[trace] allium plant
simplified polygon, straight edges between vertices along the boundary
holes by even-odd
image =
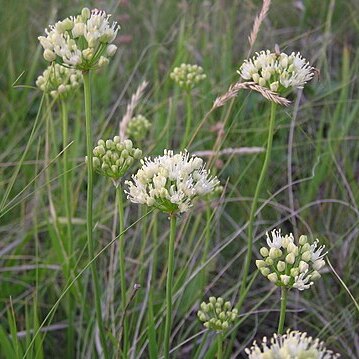
[[[278,54],[269,50],[261,51],[252,58],[244,61],[238,72],[241,77],[245,80],[250,80],[261,86],[269,89],[280,94],[285,93],[288,88],[303,88],[305,84],[313,78],[314,74],[314,69],[302,56],[299,52],[297,53],[292,52],[290,55],[283,53]]]
[[[170,235],[168,247],[168,259],[166,289],[166,316],[164,346],[164,357],[168,359],[170,350],[170,335],[172,320],[172,289],[174,266],[174,248],[176,232],[176,226],[177,214],[188,211],[192,207],[195,200],[211,192],[219,183],[217,178],[210,177],[209,173],[204,167],[203,160],[197,157],[190,157],[187,152],[181,152],[177,154],[169,150],[165,150],[164,155],[153,158],[145,158],[142,162],[142,166],[135,175],[132,176],[132,180],[124,182],[129,187],[126,191],[129,200],[134,203],[144,204],[150,207],[154,207],[170,215]]]
[[[180,88],[184,90],[185,101],[186,107],[185,130],[182,141],[179,148],[184,149],[188,144],[189,138],[192,128],[192,95],[191,90],[202,81],[206,78],[203,68],[201,66],[197,65],[186,64],[182,63],[179,67],[174,68],[170,75],[171,78]]]
[[[268,50],[259,53],[251,59],[244,61],[239,71],[240,76],[246,80],[253,80],[242,85],[250,84],[249,88],[255,89],[265,95],[266,99],[272,99],[278,95],[273,91],[278,91],[279,94],[285,93],[288,88],[302,88],[307,82],[313,78],[314,70],[301,55],[292,53],[291,55],[273,53]],[[267,145],[265,157],[260,175],[257,184],[250,211],[248,227],[248,247],[244,266],[238,306],[240,308],[246,295],[247,279],[252,256],[253,238],[253,225],[259,196],[261,192],[263,183],[266,176],[270,161],[272,148],[277,103],[285,104],[285,102],[272,100],[268,132]]]
[[[151,127],[151,123],[149,122],[147,118],[142,115],[138,115],[134,117],[128,122],[128,124],[126,130],[126,136],[131,139],[136,143],[138,143],[144,140],[148,132]]]
[[[263,339],[261,345],[258,345],[255,340],[251,348],[246,348],[245,351],[249,359],[332,359],[339,358],[340,355],[330,350],[326,349],[325,343],[316,338],[315,339],[309,336],[305,332],[293,331],[288,330],[286,334],[282,335],[273,334],[275,335],[269,341],[265,336]]]
[[[222,332],[226,330],[236,321],[238,314],[238,310],[232,307],[232,304],[228,301],[225,302],[222,297],[210,297],[208,303],[202,302],[200,306],[200,310],[196,313],[199,319],[207,329],[215,331],[218,335],[217,346],[217,358],[222,358],[223,352],[222,345],[223,347],[223,337]]]
[[[95,68],[103,66],[109,62],[109,58],[113,56],[117,49],[116,45],[112,44],[120,27],[116,22],[110,23],[109,19],[111,15],[107,15],[105,11],[95,9],[91,11],[87,8],[83,8],[80,15],[75,16],[71,16],[50,26],[45,30],[46,36],[39,36],[39,40],[44,50],[43,55],[46,61],[59,63],[66,67],[74,68],[84,71],[88,71]]]
[[[318,238],[311,245],[308,241],[307,236],[303,235],[299,236],[298,244],[295,244],[294,238],[292,234],[282,236],[281,231],[276,229],[271,232],[271,236],[267,233],[266,237],[267,246],[260,249],[260,253],[264,259],[256,261],[256,265],[260,271],[265,277],[276,285],[281,287],[281,308],[278,329],[279,335],[283,332],[287,299],[288,289],[295,288],[302,291],[311,287],[314,283],[314,281],[320,278],[319,270],[323,268],[325,264],[324,258],[327,253],[324,245],[318,247]]]
[[[91,71],[109,63],[109,58],[115,54],[117,47],[113,44],[120,26],[115,22],[111,24],[109,20],[110,16],[104,11],[95,9],[91,11],[87,8],[83,8],[80,15],[75,16],[71,16],[50,26],[45,30],[46,36],[41,36],[38,38],[44,50],[43,55],[46,61],[51,62],[55,62],[65,67],[80,70],[82,71],[84,87],[84,93],[86,128],[86,146],[88,174],[87,177],[87,204],[86,217],[88,249],[90,260],[94,291],[97,324],[99,329],[99,334],[103,352],[99,355],[109,358],[108,351],[108,342],[106,338],[104,326],[102,318],[101,297],[100,285],[95,261],[93,260],[95,251],[94,248],[95,244],[93,238],[93,168],[92,151],[93,147],[92,130],[91,95],[90,75]]]
[[[125,260],[124,235],[125,226],[124,219],[124,207],[121,183],[122,178],[133,164],[142,157],[142,152],[139,148],[134,148],[131,140],[127,140],[121,141],[119,136],[115,136],[114,138],[105,140],[100,139],[97,146],[93,150],[93,169],[100,174],[112,179],[114,185],[116,189],[116,204],[118,208],[119,222],[119,234],[118,239],[120,280],[121,296],[121,306],[123,318],[122,320],[123,326],[122,334],[123,338],[123,355],[127,357],[128,329],[128,323],[125,317],[127,301],[126,271]],[[120,344],[122,338],[121,337],[117,339]]]
[[[52,64],[45,69],[42,75],[38,76],[36,82],[36,86],[42,91],[50,94],[53,98],[57,98],[59,96],[63,97],[69,94],[74,90],[78,88],[82,82],[82,75],[80,71],[73,69],[66,68],[58,64]]]

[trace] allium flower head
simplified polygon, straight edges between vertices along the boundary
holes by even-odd
[[[98,145],[93,150],[93,165],[94,169],[101,174],[111,178],[116,181],[123,177],[135,160],[139,160],[142,156],[142,152],[139,148],[134,148],[131,140],[125,140],[121,142],[119,136],[115,136],[113,139],[103,140],[102,139],[98,141]]]
[[[245,351],[249,358],[250,359],[334,359],[340,357],[340,355],[331,351],[326,349],[325,344],[318,339],[314,339],[306,334],[298,331],[291,331],[289,329],[285,335],[280,335],[274,334],[273,338],[271,338],[269,342],[266,337],[263,338],[261,347],[255,341],[250,349],[246,348]]]
[[[295,288],[299,290],[307,289],[314,284],[314,280],[320,278],[319,270],[325,265],[324,257],[328,252],[322,253],[325,247],[324,245],[318,248],[318,242],[317,238],[311,246],[308,242],[307,236],[300,236],[298,246],[294,242],[293,234],[282,236],[281,231],[274,229],[271,234],[266,234],[268,247],[262,247],[260,250],[263,259],[256,261],[256,265],[262,274],[278,286],[282,286],[288,288]]]
[[[104,11],[95,9],[91,11],[85,7],[81,13],[81,15],[69,17],[50,26],[45,30],[46,36],[39,36],[39,40],[44,50],[43,55],[46,61],[59,63],[66,67],[74,68],[85,71],[99,67],[108,63],[110,58],[115,54],[117,47],[112,43],[116,37],[119,27],[116,22],[112,23],[109,20],[110,16]]]
[[[211,296],[208,303],[204,302],[201,303],[200,308],[201,308],[197,313],[199,320],[203,322],[205,327],[212,330],[219,332],[223,331],[229,328],[237,318],[238,312],[236,308],[232,309],[232,305],[229,301],[225,302],[221,297],[216,298]]]
[[[197,85],[201,81],[206,78],[206,74],[204,74],[204,70],[201,66],[197,65],[186,64],[182,63],[179,67],[175,67],[173,71],[171,72],[170,77],[182,88],[188,91]]]
[[[142,159],[142,166],[135,175],[132,176],[132,180],[126,182],[128,189],[126,192],[130,201],[155,207],[166,213],[187,212],[197,198],[205,195],[211,192],[219,183],[217,178],[210,177],[209,173],[204,167],[203,159],[196,157],[190,157],[187,152],[182,152],[175,154],[169,150],[165,150],[163,156],[158,156],[153,159],[149,158]]]
[[[45,69],[42,75],[37,78],[36,83],[37,87],[42,91],[48,93],[55,98],[60,95],[65,96],[73,90],[79,86],[82,81],[82,76],[80,71],[73,69],[66,68],[58,64],[52,64]]]
[[[280,94],[290,87],[297,88],[303,88],[305,84],[313,78],[314,74],[314,68],[310,66],[308,62],[303,58],[299,52],[297,53],[292,52],[290,55],[284,53],[278,54],[266,50],[256,54],[253,58],[244,61],[238,72],[242,78],[248,81],[252,81],[260,85]]]
[[[126,136],[131,139],[135,141],[137,143],[145,139],[146,136],[151,126],[151,124],[145,117],[141,115],[136,115],[138,116],[133,117],[128,123],[126,130]]]

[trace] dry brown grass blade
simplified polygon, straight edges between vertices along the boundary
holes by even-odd
[[[285,98],[280,96],[276,93],[264,87],[260,86],[254,82],[238,82],[230,86],[229,90],[223,95],[216,98],[213,105],[212,109],[214,109],[222,106],[228,101],[233,98],[237,96],[238,92],[243,89],[256,91],[262,94],[262,96],[271,101],[283,106],[288,106],[291,102]]]
[[[252,30],[248,38],[250,47],[249,53],[250,55],[253,46],[256,40],[261,25],[268,13],[271,2],[271,0],[263,0],[263,3],[262,8],[260,12],[255,19]]]
[[[129,122],[133,116],[134,111],[139,102],[143,95],[144,91],[149,83],[147,81],[143,81],[139,86],[134,94],[132,95],[130,103],[127,106],[126,112],[121,121],[119,127],[119,135],[121,139],[122,140],[126,139],[126,130]]]

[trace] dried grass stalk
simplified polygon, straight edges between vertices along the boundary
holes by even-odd
[[[225,94],[215,99],[212,109],[214,109],[222,106],[228,101],[233,98],[237,96],[238,92],[243,89],[252,90],[256,91],[262,94],[262,96],[271,101],[284,106],[288,106],[291,102],[285,98],[280,96],[275,92],[272,91],[253,82],[238,82],[232,85],[231,85],[229,89]]]
[[[193,153],[195,156],[206,157],[210,157],[215,155],[222,156],[240,155],[244,155],[255,154],[264,152],[265,149],[262,147],[240,147],[238,148],[226,148],[217,152],[212,150],[197,151]]]
[[[149,83],[147,81],[143,81],[139,86],[134,94],[132,95],[130,103],[127,106],[126,112],[121,121],[119,127],[119,135],[122,141],[127,138],[126,137],[126,130],[129,122],[133,116],[134,111],[139,102],[143,95],[144,91]]]
[[[252,30],[248,38],[250,47],[249,54],[256,40],[261,25],[268,13],[271,2],[271,0],[263,0],[263,3],[262,8],[260,12],[255,19]]]

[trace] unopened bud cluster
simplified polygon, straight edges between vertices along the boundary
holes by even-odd
[[[151,124],[145,117],[141,115],[137,115],[130,120],[126,129],[126,136],[136,142],[139,142],[143,140],[146,136],[151,126]]]
[[[87,8],[84,8],[79,16],[71,16],[50,26],[45,30],[46,36],[41,36],[38,38],[44,50],[43,55],[46,61],[51,62],[55,61],[65,66],[85,71],[105,65],[109,62],[109,58],[113,56],[117,49],[116,45],[112,44],[117,34],[119,27],[116,22],[112,23],[109,22],[110,15],[107,15],[105,11],[95,9],[91,11]]]
[[[312,245],[308,241],[307,236],[304,235],[300,236],[298,246],[294,242],[293,234],[282,236],[280,230],[272,230],[272,240],[267,232],[267,243],[268,247],[261,247],[260,252],[263,258],[262,260],[256,260],[256,265],[262,274],[278,286],[282,286],[288,288],[295,288],[299,290],[308,289],[313,283],[313,281],[320,278],[319,270],[325,265],[324,257],[328,252],[322,253],[325,247],[324,245],[319,247],[317,238]]]
[[[79,86],[82,81],[82,75],[80,71],[74,69],[66,68],[58,64],[52,64],[45,69],[42,75],[39,76],[36,81],[36,86],[42,91],[48,93],[55,98],[60,95],[65,96],[73,90]]]
[[[115,136],[113,139],[103,140],[102,139],[98,141],[98,145],[93,150],[93,166],[96,171],[111,178],[116,181],[120,178],[124,176],[128,169],[133,164],[135,160],[139,160],[142,156],[142,152],[139,148],[134,148],[131,140],[125,140],[121,142],[119,136]]]
[[[204,70],[201,66],[197,65],[186,64],[182,63],[179,67],[175,67],[173,71],[171,72],[170,76],[180,87],[186,89],[184,90],[189,90],[196,86],[201,81],[206,78],[206,74],[204,74]]]
[[[290,87],[297,88],[303,88],[305,84],[313,78],[314,74],[314,68],[310,66],[308,62],[302,57],[300,53],[292,53],[288,55],[284,53],[278,54],[266,50],[256,54],[253,58],[244,61],[238,72],[243,79],[252,81],[277,93],[281,93]]]
[[[219,297],[218,298],[210,297],[208,303],[202,302],[200,306],[200,309],[197,313],[199,320],[203,322],[205,327],[218,332],[223,331],[229,328],[233,322],[237,319],[238,311],[235,307],[232,310],[232,306],[229,301],[225,302],[223,298]]]

